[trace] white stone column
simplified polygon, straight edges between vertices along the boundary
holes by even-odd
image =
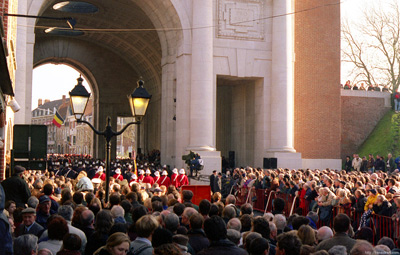
[[[293,15],[289,15],[279,16],[293,11],[292,6],[292,0],[273,1],[273,15],[278,17],[273,18],[272,35],[272,61],[271,84],[270,94],[271,106],[270,147],[267,151],[267,157],[274,157],[278,158],[278,167],[283,167],[298,168],[302,166],[301,159],[301,155],[295,151],[294,146],[294,85],[293,64],[294,44]]]
[[[213,70],[213,41],[214,37],[213,6],[213,0],[193,0],[192,12],[193,16],[192,29],[191,83],[190,90],[190,124],[189,145],[186,149],[187,151],[191,150],[200,154],[204,162],[204,169],[202,174],[211,174],[213,170],[221,171],[221,161],[220,152],[217,152],[215,147],[216,109],[216,82]]]
[[[292,15],[287,15],[273,18],[272,41],[272,59],[271,104],[271,150],[278,151],[283,151],[294,152],[293,143],[293,135],[294,103],[293,54],[294,50],[293,43],[293,30]],[[274,16],[292,12],[291,4],[292,0],[282,0],[273,2],[273,14]]]
[[[190,105],[190,149],[195,150],[202,150],[215,151],[215,142],[213,139],[214,117],[213,108],[214,91],[213,87],[214,83],[213,66],[213,11],[212,0],[193,0],[192,59]]]

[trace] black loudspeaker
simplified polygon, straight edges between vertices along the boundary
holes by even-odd
[[[234,168],[235,166],[235,151],[229,151],[229,166],[230,168]]]
[[[264,158],[263,164],[263,168],[266,169],[277,169],[277,158]]]

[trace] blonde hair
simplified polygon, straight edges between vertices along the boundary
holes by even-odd
[[[298,229],[297,234],[303,245],[315,245],[316,243],[316,237],[315,232],[310,226],[306,225],[303,225]]]
[[[119,245],[125,242],[127,242],[129,245],[130,247],[130,239],[125,233],[119,232],[117,232],[113,234],[107,239],[106,245],[101,247],[93,253],[94,255],[99,254],[102,249],[107,249],[105,250],[109,251],[114,247]]]

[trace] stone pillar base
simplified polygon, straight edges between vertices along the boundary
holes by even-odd
[[[341,170],[342,168],[342,160],[340,159],[302,159],[304,169],[310,168],[311,169],[320,169],[320,170],[328,168],[337,170]]]
[[[302,168],[302,162],[301,153],[291,152],[267,152],[266,157],[271,158],[277,158],[277,167],[280,168],[298,169]]]
[[[221,155],[220,151],[205,151],[191,150],[194,152],[199,154],[204,163],[204,168],[199,173],[199,174],[204,175],[211,175],[214,169],[218,171],[216,172],[220,172],[222,168],[222,162]],[[190,151],[185,152],[188,154],[189,152]],[[189,175],[190,173],[191,172],[186,173]]]

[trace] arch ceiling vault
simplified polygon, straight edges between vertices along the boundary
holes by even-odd
[[[145,81],[145,87],[153,96],[152,103],[149,107],[149,117],[154,124],[148,124],[146,129],[160,129],[161,95],[162,87],[163,63],[170,63],[170,57],[174,58],[178,47],[182,44],[182,34],[180,19],[174,6],[171,1],[159,0],[144,1],[140,0],[84,0],[84,2],[89,3],[97,7],[99,11],[92,13],[83,13],[63,12],[52,7],[63,0],[46,0],[35,10],[31,10],[29,14],[50,17],[72,17],[76,22],[75,29],[83,31],[84,35],[76,36],[69,36],[46,33],[45,29],[51,27],[68,28],[67,22],[63,20],[44,19],[40,18],[36,20],[35,33],[34,66],[48,62],[69,64],[83,72],[91,84],[95,94],[95,125],[101,128],[105,121],[104,115],[111,115],[128,116],[130,111],[128,104],[121,106],[127,94],[133,91],[137,79],[141,76]],[[160,147],[160,136],[155,130],[156,141],[151,142],[150,149]],[[114,112],[106,112],[104,103],[115,104]],[[119,101],[123,101],[119,107]]]

